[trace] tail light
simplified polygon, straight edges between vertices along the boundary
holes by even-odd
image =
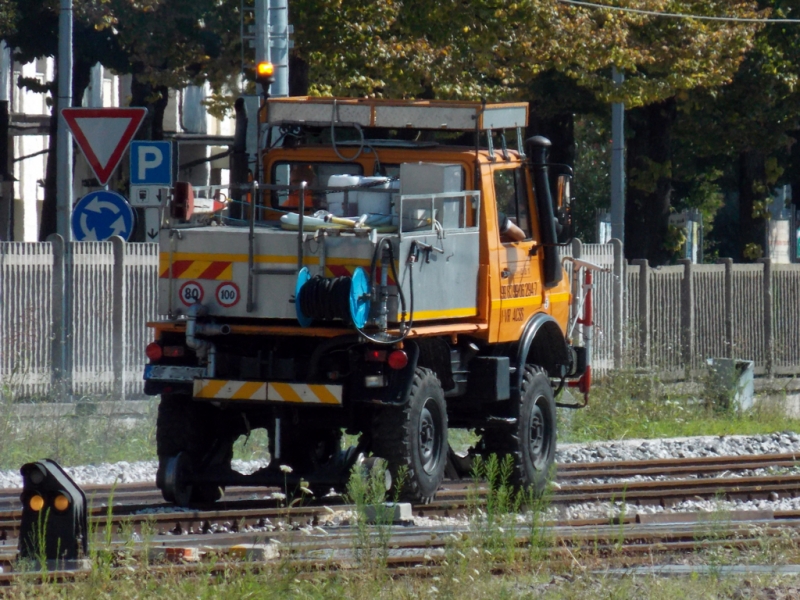
[[[400,370],[406,367],[408,363],[408,355],[402,350],[395,350],[389,354],[387,362],[388,362],[389,367],[395,370]]]
[[[156,342],[152,342],[146,347],[145,352],[146,356],[150,361],[155,362],[159,361],[163,356],[163,350],[160,344]]]

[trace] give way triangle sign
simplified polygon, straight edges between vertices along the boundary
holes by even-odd
[[[101,186],[105,185],[121,160],[123,155],[141,124],[147,112],[146,108],[65,108],[60,112]]]

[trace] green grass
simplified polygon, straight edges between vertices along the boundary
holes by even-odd
[[[757,396],[754,408],[743,412],[706,401],[710,391],[705,389],[695,395],[677,393],[669,386],[663,385],[655,378],[620,371],[603,379],[593,386],[589,407],[572,411],[559,411],[559,441],[578,442],[708,435],[752,435],[788,431],[800,431],[800,419],[787,417],[782,398]]]
[[[761,398],[752,410],[742,413],[729,408],[722,409],[704,400],[707,391],[702,390],[694,396],[677,393],[656,379],[621,371],[597,381],[593,388],[589,406],[581,410],[559,410],[559,442],[580,442],[704,435],[751,435],[800,430],[800,419],[787,418],[782,398]],[[17,469],[23,463],[45,457],[53,459],[66,466],[121,461],[155,460],[155,424],[158,400],[154,397],[147,414],[138,419],[119,419],[90,415],[55,418],[23,419],[16,417],[5,395],[6,403],[0,402],[0,469]],[[250,438],[240,437],[234,446],[234,457],[240,459],[269,459],[267,431],[260,429],[252,432]],[[472,430],[450,429],[450,441],[455,451],[465,451],[479,439]],[[345,442],[356,443],[356,437],[348,436]]]

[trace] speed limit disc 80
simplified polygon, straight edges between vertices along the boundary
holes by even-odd
[[[179,296],[182,303],[187,306],[191,306],[193,304],[202,302],[204,295],[203,287],[197,281],[187,281],[179,288]]]

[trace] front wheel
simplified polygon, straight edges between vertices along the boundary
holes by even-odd
[[[483,446],[485,454],[496,453],[501,458],[505,455],[512,455],[514,467],[512,475],[513,483],[524,488],[532,488],[535,494],[539,495],[543,493],[555,459],[557,431],[554,393],[547,374],[540,368],[529,365],[525,367],[519,401],[512,406],[511,416],[517,420],[512,429],[488,429],[483,436]]]
[[[402,499],[425,503],[431,501],[444,478],[448,445],[447,418],[446,404],[442,387],[435,373],[429,369],[416,368],[408,401],[403,408],[383,408],[376,414],[372,438],[373,455],[386,459],[393,481],[401,484],[400,495]]]

